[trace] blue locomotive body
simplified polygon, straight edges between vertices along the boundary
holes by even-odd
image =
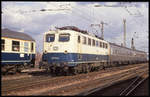
[[[108,55],[102,55],[88,54],[71,53],[66,54],[64,53],[46,53],[48,54],[43,54],[42,60],[45,61],[47,61],[49,65],[50,64],[58,64],[62,65],[67,64],[69,66],[76,66],[77,64],[88,63],[93,63],[97,62],[106,61],[108,60]]]

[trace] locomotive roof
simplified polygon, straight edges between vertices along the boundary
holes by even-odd
[[[24,40],[35,41],[32,37],[27,34],[19,32],[14,31],[7,29],[2,29],[2,37],[6,37],[11,38],[20,39]]]
[[[74,26],[66,26],[62,27],[58,28],[60,27],[56,27],[56,29],[65,30],[72,30],[80,32],[86,34],[88,34],[88,32],[84,30],[82,30]]]
[[[136,50],[135,48],[134,50],[130,48],[125,47],[114,43],[109,42],[111,46],[112,45],[117,46],[123,48],[124,48],[135,51],[146,53],[147,52]]]
[[[71,30],[83,33],[84,34],[88,34],[89,36],[89,32],[85,30],[82,30],[74,26],[66,26],[62,27],[58,28],[60,27],[56,27],[56,29],[63,30]],[[94,35],[95,37],[100,39],[103,40],[102,38],[96,35]]]

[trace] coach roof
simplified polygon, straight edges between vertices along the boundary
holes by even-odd
[[[142,51],[130,48],[126,47],[113,43],[109,42],[111,46],[112,45],[117,46],[123,48],[129,49],[130,50],[139,52],[146,53],[145,51]]]
[[[24,33],[14,31],[7,29],[2,29],[2,37],[6,37],[11,38],[20,39],[24,40],[35,41],[32,37]]]

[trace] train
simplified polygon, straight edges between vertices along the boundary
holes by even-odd
[[[81,73],[85,73],[97,70],[103,69],[107,67],[108,67],[131,64],[147,62],[147,56],[146,52],[137,50],[134,48],[128,48],[124,46],[109,42],[100,37],[99,37],[84,30],[82,30],[74,26],[66,26],[58,28],[57,26],[55,30],[51,30],[49,31],[44,33],[43,50],[42,59],[39,64],[39,68],[41,69],[45,69],[46,71],[50,71],[51,73],[58,74],[62,73],[67,74],[67,75],[71,73],[76,74]],[[35,62],[36,47],[36,43],[34,39],[30,36],[27,34],[10,30],[11,29],[2,29],[1,46],[1,65],[2,73],[6,74],[7,72],[11,71],[16,72],[20,72],[25,69],[30,68],[34,68]]]
[[[82,30],[74,26],[66,26],[58,28],[57,26],[55,30],[51,30],[44,33],[43,53],[41,62],[40,63],[39,68],[46,69],[46,70],[56,74],[61,73],[66,73],[64,74],[72,73],[74,74],[91,72],[92,71],[106,68],[107,67],[115,66],[120,65],[124,65],[138,63],[146,62],[147,60],[147,56],[146,52],[140,51],[133,48],[128,48],[124,46],[118,45],[114,43],[109,42],[103,39],[84,30]]]
[[[6,28],[1,30],[2,33],[0,34],[2,35],[1,38],[1,69],[3,74],[7,74],[9,72],[13,72],[13,73],[17,72],[21,72],[21,70],[29,68],[34,68],[35,62],[35,58],[36,48],[35,50],[36,45],[35,41],[32,37],[27,34],[15,31],[14,31]]]

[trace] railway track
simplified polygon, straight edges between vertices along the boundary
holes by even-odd
[[[49,86],[51,90],[53,90],[64,87],[78,84],[85,81],[92,80],[94,78],[99,77],[97,76],[102,76],[107,72],[115,72],[117,70],[121,70],[129,68],[131,68],[129,69],[135,68],[140,66],[132,66],[126,67],[128,66],[119,67],[112,69],[108,69],[104,71],[97,72],[93,72],[88,74],[83,74],[72,76],[65,76],[50,78],[46,78],[36,79],[20,81],[19,80],[15,82],[17,83],[15,84],[12,83],[16,83],[14,82],[13,81],[10,85],[9,82],[6,82],[2,84],[2,95],[15,95],[16,93],[20,93],[17,95],[21,95],[22,93],[21,91],[29,90],[34,88],[38,88],[39,90],[39,86],[41,88],[47,86]],[[38,92],[27,91],[26,93],[28,94],[35,95],[33,94],[38,94]],[[144,68],[144,66],[141,66],[141,68]],[[24,82],[25,83],[20,83],[20,82]],[[127,70],[126,72],[128,72]]]
[[[107,82],[105,81],[110,82],[109,80],[113,79],[116,80],[113,78],[117,78],[113,76],[109,76],[109,75],[104,77],[100,76],[102,77],[97,76],[90,79],[91,80],[86,79],[78,81],[72,82],[74,83],[70,83],[60,86],[61,87],[50,89],[49,87],[49,91],[44,92],[37,95],[75,95],[85,89],[89,87],[88,86],[94,85],[98,83],[103,83]],[[120,75],[121,76],[116,76],[119,78],[116,79],[119,79],[121,77],[126,76],[124,75]],[[127,71],[128,74],[132,72],[129,72]],[[116,74],[118,75],[120,74]]]
[[[33,69],[28,69],[21,71],[23,72],[13,74],[1,75],[2,76],[2,80],[12,80],[24,78],[33,76],[36,75],[34,76],[39,75],[43,75],[41,74],[46,75],[44,70],[39,70],[37,67]]]
[[[136,74],[132,73],[135,71],[131,72],[124,72],[124,74],[122,74],[118,75],[120,74],[112,76],[112,78],[109,78],[105,79],[105,78],[101,80],[105,80],[103,81],[104,83],[104,85],[96,86],[96,88],[88,89],[76,95],[85,96],[89,95],[97,91],[99,91],[112,85],[120,82],[124,80],[131,79],[144,72],[145,70],[145,69],[142,70],[139,71],[141,72],[137,71],[136,70]],[[148,70],[149,69],[146,70],[147,72]],[[100,81],[98,82],[103,82],[101,81]]]
[[[129,95],[141,84],[148,78],[148,75],[145,76],[145,74],[148,72],[145,72],[141,74],[142,75],[137,76],[135,80],[126,88],[121,92],[119,96],[128,96]]]
[[[147,85],[148,84],[144,82],[146,81],[145,80],[148,78],[148,70],[146,70],[142,72],[137,76],[133,78],[125,80],[115,83],[110,86],[106,87],[103,88],[99,87],[96,89],[91,89],[91,93],[88,93],[87,96],[135,96],[135,95],[139,96],[146,95],[144,96],[148,95],[148,85],[147,87],[147,88],[145,87],[144,86],[142,90],[141,91],[142,84],[143,84]],[[135,84],[135,87],[138,82],[142,83],[137,87],[134,89],[133,89]],[[135,83],[134,84],[134,85],[131,84]],[[140,81],[143,80],[144,80],[144,81]],[[138,92],[136,91],[139,90]],[[137,79],[141,79],[139,80]],[[129,92],[130,90],[130,94]]]

